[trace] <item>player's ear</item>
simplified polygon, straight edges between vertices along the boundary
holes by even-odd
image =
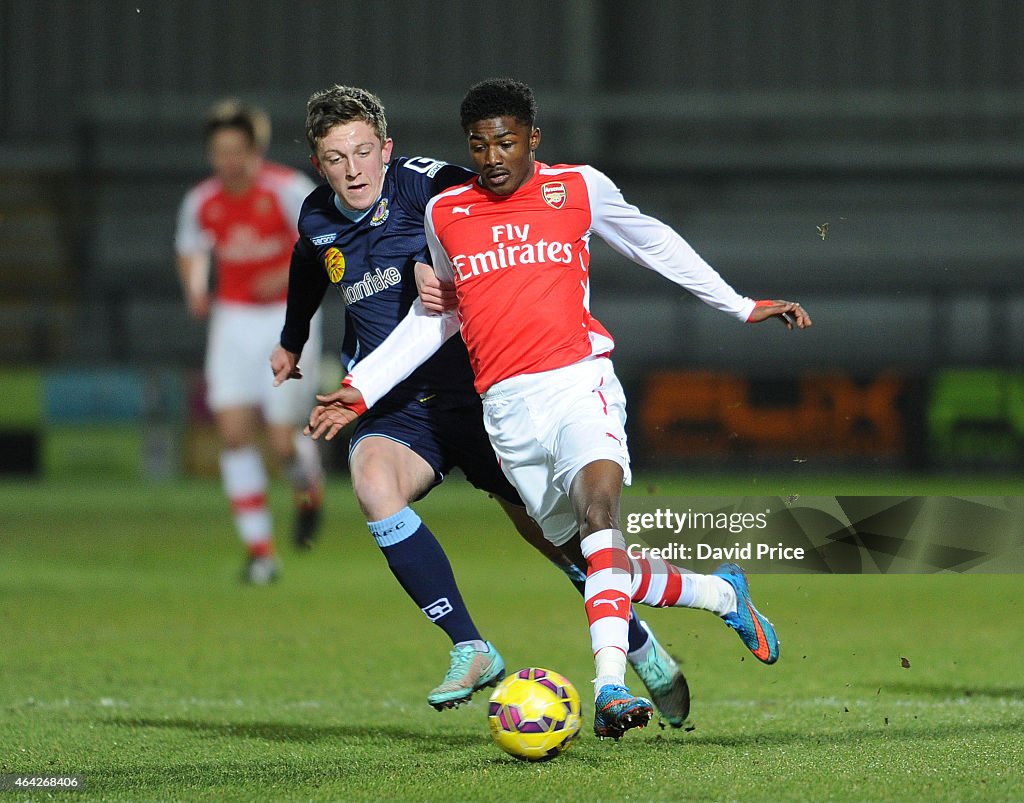
[[[531,152],[536,151],[540,143],[541,137],[541,131],[538,127],[534,127],[531,132],[530,139],[530,148]]]
[[[394,144],[392,138],[387,138],[382,145],[382,152],[383,162],[386,164],[390,162]]]
[[[314,169],[321,177],[326,177],[320,163],[316,155],[311,153],[310,157],[310,162]]]

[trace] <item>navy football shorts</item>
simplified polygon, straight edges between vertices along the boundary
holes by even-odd
[[[484,429],[480,402],[451,408],[436,408],[412,401],[402,407],[372,408],[359,418],[349,445],[349,455],[361,439],[370,436],[381,436],[405,445],[425,460],[435,473],[434,483],[423,496],[443,481],[454,467],[459,467],[473,486],[516,506],[524,506],[519,494],[503,473]]]

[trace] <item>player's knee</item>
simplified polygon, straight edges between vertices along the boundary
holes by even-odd
[[[593,532],[618,528],[619,501],[622,483],[622,467],[612,461],[606,460],[597,460],[582,468],[573,480],[570,490],[570,495],[582,539]]]
[[[433,471],[427,463],[408,449],[384,438],[368,437],[358,443],[350,458],[353,489],[363,511],[370,521],[379,520],[393,515],[429,489],[434,477]]]
[[[371,471],[365,471],[352,473],[352,487],[357,500],[365,513],[377,510],[388,500],[396,496],[396,489],[394,483],[387,476]]]
[[[617,505],[613,499],[596,499],[586,506],[579,523],[581,537],[585,537],[592,533],[608,529],[614,529],[618,528]]]
[[[374,461],[360,463],[359,468],[353,467],[352,476],[352,487],[357,500],[368,521],[378,521],[393,515],[409,504],[411,497],[403,488],[401,479],[392,466]]]

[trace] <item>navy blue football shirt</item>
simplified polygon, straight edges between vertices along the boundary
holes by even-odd
[[[424,208],[433,194],[475,178],[475,174],[465,168],[425,157],[400,157],[391,161],[385,174],[381,196],[373,208],[355,222],[338,209],[334,192],[327,184],[319,186],[305,199],[298,221],[299,237],[291,258],[286,321],[280,338],[283,348],[299,354],[308,337],[310,320],[320,305],[329,284],[334,286],[345,301],[345,334],[341,357],[346,370],[375,349],[405,316],[416,296],[414,262],[431,263],[424,232]],[[455,406],[475,397],[473,375],[462,338],[454,337],[380,402],[402,404],[414,399],[425,405]]]

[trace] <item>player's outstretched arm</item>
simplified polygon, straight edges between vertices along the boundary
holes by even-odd
[[[420,300],[416,298],[407,314],[382,343],[354,366],[343,384],[360,389],[367,408],[372,406],[396,385],[405,379],[440,348],[447,340],[459,331],[459,322],[455,313],[449,312],[439,315],[431,315],[426,312]]]
[[[756,303],[747,320],[750,323],[757,323],[776,316],[790,331],[794,328],[805,329],[812,325],[811,318],[799,303],[782,300],[761,300]]]
[[[450,337],[458,331],[458,321],[452,313],[432,317],[425,313],[421,303],[417,298],[406,317],[378,347],[356,365],[337,391],[316,395],[317,403],[303,432],[314,439],[332,440],[341,430],[364,412],[437,350]]]
[[[425,310],[429,313],[438,314],[455,309],[457,300],[454,284],[449,282],[443,282],[436,276],[432,266],[417,262],[414,267],[414,273],[419,296]]]

